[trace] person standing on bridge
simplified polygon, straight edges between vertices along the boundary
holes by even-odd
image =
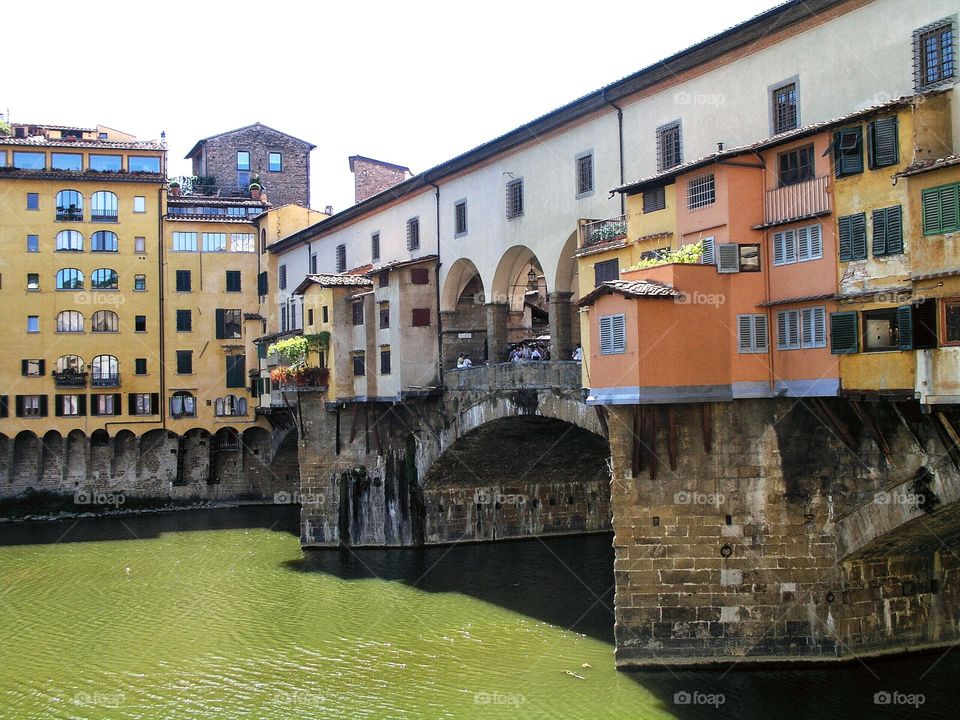
[[[582,362],[582,349],[580,344],[578,343],[575,349],[572,354],[572,360],[578,362]]]
[[[466,354],[463,358],[463,362],[462,367],[464,368],[468,368],[472,367],[472,362],[469,356],[469,354]]]
[[[465,357],[464,353],[460,353],[457,359],[457,368],[460,369],[464,367],[465,365]]]

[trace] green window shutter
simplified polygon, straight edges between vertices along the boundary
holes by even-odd
[[[897,316],[899,343],[899,350],[909,350],[913,348],[912,308],[910,305],[897,307]]]
[[[78,400],[78,416],[86,416],[87,410],[87,395],[79,395]]]
[[[830,320],[831,339],[830,344],[832,354],[852,354],[858,352],[858,325],[856,312],[831,313]]]
[[[853,260],[867,259],[866,217],[864,212],[857,215],[851,216],[851,248]]]
[[[151,393],[151,401],[150,414],[157,414],[159,410],[159,393]]]
[[[136,415],[136,394],[132,393],[128,393],[128,414],[132,416],[132,415]]]
[[[98,416],[100,415],[99,411],[99,407],[97,397],[95,394],[91,402],[90,415],[93,416]]]
[[[28,373],[28,360],[22,358],[21,363],[21,375],[25,377]]]
[[[953,185],[940,189],[940,233],[956,231],[960,225],[960,218],[958,218],[958,185]]]
[[[23,417],[24,407],[24,395],[15,395],[15,417]]]
[[[934,188],[922,191],[923,223],[923,229],[925,235],[940,233],[941,222],[940,215],[940,193],[938,189]]]
[[[122,393],[114,393],[113,396],[113,415],[122,415]]]
[[[47,395],[40,395],[40,402],[39,406],[40,410],[40,417],[47,417],[48,413],[48,399]]]
[[[887,254],[887,232],[886,211],[882,209],[872,210],[873,239],[872,246],[872,252],[874,256],[882,256]]]
[[[844,262],[852,260],[851,216],[843,216],[838,219],[839,249],[839,261]]]
[[[39,363],[39,375],[44,376],[45,374],[45,359],[40,359],[38,365]]]
[[[55,405],[55,417],[63,417],[63,405],[62,401],[64,396],[56,395],[54,403]]]
[[[858,127],[843,129],[835,132],[833,145],[835,176],[839,178],[844,176],[863,172],[863,140],[862,128]]]
[[[226,356],[226,387],[231,388],[245,388],[245,356],[241,355]]]
[[[898,120],[896,116],[874,120],[868,126],[868,165],[870,169],[879,168],[897,164],[899,160],[898,137]]]
[[[904,248],[903,241],[902,218],[902,213],[901,206],[896,206],[885,209],[885,214],[886,230],[887,234],[886,239],[886,251],[888,255],[899,254],[903,252]]]
[[[842,160],[840,148],[841,138],[841,131],[834,131],[832,145],[833,153],[835,177],[839,178],[843,175],[842,168]]]
[[[257,344],[257,357],[260,359],[267,359],[267,351],[268,345],[265,341]]]
[[[219,307],[215,312],[215,337],[218,339],[223,339],[226,337],[225,330],[225,310]]]

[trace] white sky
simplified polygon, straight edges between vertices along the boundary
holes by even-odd
[[[312,205],[319,209],[330,203],[337,212],[353,204],[353,178],[346,158],[359,154],[403,165],[418,173],[773,6],[776,0],[695,0],[570,3],[562,0],[484,0],[471,4],[430,0],[321,2],[278,0],[264,2],[204,0],[158,3],[106,0],[87,5],[50,0],[35,15],[25,12],[8,24],[3,44],[11,69],[0,78],[0,110],[14,121],[90,126],[100,123],[152,140],[167,131],[170,175],[189,174],[189,163],[181,158],[198,139],[258,121],[318,145],[312,154]]]

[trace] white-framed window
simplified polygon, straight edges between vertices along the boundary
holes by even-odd
[[[738,344],[738,352],[742,354],[759,353],[767,353],[769,349],[769,343],[767,317],[765,314],[742,314],[737,316]]]
[[[777,350],[787,350],[817,348],[826,347],[826,340],[825,307],[816,307],[781,311],[777,313]]]
[[[690,179],[687,184],[687,203],[688,209],[693,210],[713,204],[716,200],[715,183],[715,177],[713,173],[707,173]]]
[[[247,252],[252,253],[256,251],[255,242],[255,235],[251,233],[232,233],[230,237],[230,252]]]
[[[146,238],[141,236],[136,236],[134,239],[134,249],[135,253],[145,253],[146,249]]]
[[[616,314],[618,315],[602,316],[599,318],[600,340],[600,352],[604,355],[625,353],[625,314]]]
[[[196,232],[173,232],[173,251],[178,252],[196,252],[198,248],[197,241],[198,236]]]
[[[777,266],[822,259],[822,225],[816,224],[796,228],[792,228],[774,232],[772,237],[773,255],[773,264]]]
[[[73,394],[67,394],[60,396],[61,410],[61,414],[64,416],[79,416],[79,395]]]
[[[146,209],[145,196],[134,196],[133,209],[133,213],[145,213]]]
[[[203,252],[225,252],[227,248],[227,237],[226,233],[202,233],[202,246]]]

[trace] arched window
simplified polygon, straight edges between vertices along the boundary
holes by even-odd
[[[94,313],[91,319],[91,331],[96,333],[99,332],[119,332],[119,323],[117,313],[107,310],[102,310]]]
[[[189,417],[196,417],[196,409],[195,398],[191,393],[184,391],[178,391],[173,394],[170,400],[170,414],[172,418]]]
[[[56,239],[56,251],[82,251],[84,239],[82,234],[75,230],[63,230],[58,233]]]
[[[84,365],[82,358],[76,355],[65,355],[58,358],[56,365],[56,371],[59,373],[78,373],[83,371]]]
[[[118,361],[116,357],[111,355],[99,355],[93,358],[91,365],[93,386],[100,387],[119,386],[119,372]]]
[[[93,194],[91,198],[91,220],[96,221],[116,221],[118,218],[118,204],[117,197],[114,193],[107,191],[98,191]]]
[[[98,290],[114,290],[118,289],[118,274],[114,270],[107,268],[101,268],[94,271],[91,275],[91,289]]]
[[[56,277],[56,288],[59,290],[82,290],[84,283],[83,274],[78,269],[72,268],[65,268],[58,271]]]
[[[236,415],[243,416],[247,416],[248,407],[248,403],[246,399],[240,396],[237,401],[236,410]]]
[[[223,416],[225,413],[225,404],[223,398],[215,398],[214,404],[215,416]]]
[[[61,311],[56,318],[56,332],[84,332],[84,319],[82,314],[78,311]]]
[[[118,239],[116,234],[110,231],[98,231],[93,234],[91,238],[91,250],[94,252],[118,252]]]
[[[83,221],[83,196],[80,192],[73,190],[63,190],[57,193],[56,200],[56,220]]]

